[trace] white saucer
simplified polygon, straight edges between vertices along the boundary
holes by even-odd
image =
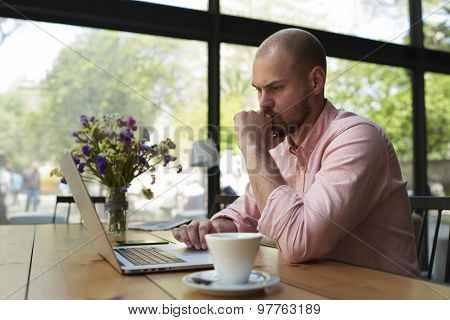
[[[215,270],[210,270],[206,271],[197,272],[186,275],[182,279],[183,283],[193,288],[195,288],[207,294],[214,295],[227,296],[244,295],[252,293],[277,284],[280,280],[278,276],[267,273],[266,272],[253,270],[250,275],[249,282],[245,284],[233,285],[225,285],[218,283],[218,276]]]

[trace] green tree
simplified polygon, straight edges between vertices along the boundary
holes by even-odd
[[[221,146],[221,150],[232,149],[235,153],[239,152],[234,132],[234,126],[233,117],[238,111],[254,109],[258,108],[258,104],[256,92],[251,85],[252,65],[256,48],[245,46],[222,44],[221,49],[221,82],[220,103],[221,135],[220,140]]]
[[[428,48],[440,50],[450,51],[450,30],[449,25],[450,5],[448,2],[444,4],[447,1],[439,0],[423,0],[422,2],[423,10],[422,8],[424,18],[423,22],[424,42],[425,46]]]
[[[403,69],[366,63],[358,63],[353,61],[329,59],[329,71],[326,96],[339,108],[355,112],[368,118],[375,122],[383,128],[392,141],[401,160],[408,161],[412,159],[412,115],[411,82],[407,71]]]
[[[1,142],[2,152],[9,155],[11,163],[25,164],[36,158],[39,162],[55,161],[72,145],[71,132],[77,129],[80,114],[99,117],[106,113],[118,112],[125,116],[131,115],[138,119],[139,125],[151,127],[161,123],[183,125],[184,112],[189,115],[191,110],[203,104],[203,115],[205,109],[206,81],[192,81],[196,76],[193,67],[197,65],[188,63],[198,57],[199,53],[197,42],[103,30],[87,30],[68,46],[60,51],[46,77],[38,86],[27,91],[21,90],[0,95],[0,114],[2,119],[8,119],[6,142]],[[206,124],[206,114],[202,124],[198,118],[191,121],[191,125]],[[181,121],[173,120],[171,114]],[[205,77],[206,69],[201,73]],[[202,93],[199,87],[203,86]],[[206,49],[204,55],[206,61]]]

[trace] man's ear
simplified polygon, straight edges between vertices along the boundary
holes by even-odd
[[[314,94],[317,95],[323,92],[325,84],[326,79],[326,75],[324,69],[319,66],[315,66],[311,71],[309,75],[310,77],[310,81],[312,85]]]

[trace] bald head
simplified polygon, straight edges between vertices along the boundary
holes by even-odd
[[[307,75],[314,67],[319,66],[326,72],[326,56],[324,48],[317,38],[310,33],[300,29],[291,28],[278,31],[266,39],[257,50],[256,57],[268,55],[278,50],[283,50],[291,56],[295,65],[299,67],[299,71]]]

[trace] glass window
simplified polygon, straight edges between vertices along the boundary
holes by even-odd
[[[425,73],[425,99],[427,127],[428,167],[428,174],[430,191],[433,196],[450,196],[450,98],[450,76],[448,75],[433,73]]]
[[[0,19],[0,30],[11,30],[0,45],[0,116],[4,124],[0,146],[4,201],[10,216],[26,212],[27,195],[20,180],[33,161],[37,161],[41,178],[39,203],[36,208],[28,207],[42,213],[52,213],[56,194],[69,192],[65,185],[60,185],[58,180],[49,177],[49,171],[58,165],[58,160],[72,145],[71,132],[78,129],[80,114],[101,118],[105,114],[117,112],[127,117],[131,115],[137,119],[138,125],[150,128],[152,141],[158,142],[166,137],[171,137],[178,146],[176,152],[184,169],[183,173],[177,175],[175,170],[161,170],[156,173],[156,184],[152,186],[156,198],[149,202],[140,193],[142,184],[148,185],[152,178],[144,175],[137,178],[129,190],[130,211],[139,210],[131,219],[165,219],[178,215],[206,215],[205,181],[199,168],[189,168],[190,149],[193,140],[206,138],[207,110],[207,47],[205,42],[174,39],[122,32],[19,20]],[[14,172],[17,180],[10,178]]]
[[[424,30],[424,44],[427,48],[441,50],[450,51],[450,25],[449,21],[450,5],[447,0],[422,0],[423,32]]]
[[[351,111],[366,117],[380,125],[388,135],[394,146],[399,159],[404,179],[408,180],[408,190],[412,193],[413,187],[412,164],[413,157],[412,138],[412,110],[411,81],[406,69],[367,63],[360,63],[353,61],[332,58],[328,58],[328,79],[326,89],[326,96],[333,102],[336,107]]]
[[[450,75],[432,73],[425,73],[425,100],[426,114],[427,136],[427,165],[429,194],[433,196],[450,196],[450,116],[449,112],[450,108]],[[443,212],[438,235],[434,266],[432,276],[433,280],[440,281],[444,281],[450,223],[450,209]],[[437,218],[437,211],[431,210],[428,214],[428,254],[431,255],[431,250]]]
[[[258,109],[259,106],[255,89],[251,86],[253,58],[257,48],[253,47],[226,44],[221,44],[221,70],[220,77],[221,88],[220,95],[221,99],[220,104],[220,115],[221,135],[220,139],[221,161],[221,188],[224,193],[233,191],[240,195],[244,193],[245,187],[249,180],[246,171],[245,163],[240,150],[238,149],[235,137],[233,117],[237,112],[244,110]]]
[[[136,0],[136,1],[153,3],[157,4],[161,4],[171,6],[181,7],[186,8],[200,10],[207,10],[208,8],[208,0],[188,0],[190,1],[182,0]]]
[[[221,0],[221,12],[225,14],[240,16],[283,23],[340,33],[366,38],[396,43],[409,43],[408,29],[409,23],[408,1],[404,0],[371,0],[367,1],[359,0],[342,0],[338,1],[316,0],[303,0],[299,1],[283,0],[274,1],[270,0]]]

